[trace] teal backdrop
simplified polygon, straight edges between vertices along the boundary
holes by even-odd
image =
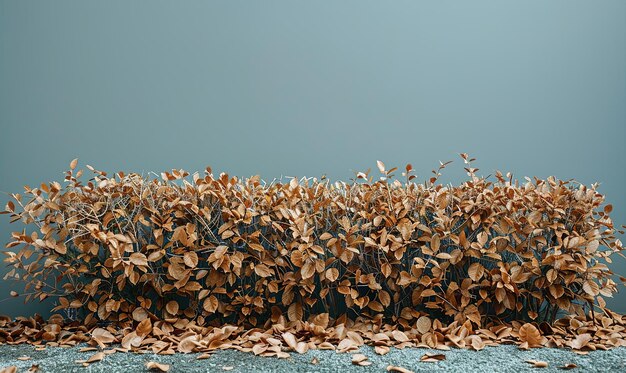
[[[442,181],[458,183],[465,177],[458,153],[467,152],[478,159],[479,174],[487,176],[496,170],[511,171],[518,179],[527,176],[573,178],[587,184],[600,182],[618,224],[626,224],[626,168],[626,1],[375,1],[18,1],[0,0],[0,191],[8,193],[46,181],[61,180],[72,158],[108,171],[202,170],[207,166],[239,176],[261,175],[265,180],[287,176],[327,176],[333,180],[352,178],[355,171],[375,170],[378,158],[390,167],[412,163],[421,182],[440,161],[454,160]],[[46,311],[51,304],[23,304],[22,299],[6,299],[12,285],[0,280],[0,314],[23,315]],[[8,242],[11,230],[23,228],[0,216],[0,241]],[[626,288],[608,303],[614,310],[626,313]],[[626,275],[626,260],[615,256],[614,270]],[[2,206],[8,201],[5,193],[0,195]]]

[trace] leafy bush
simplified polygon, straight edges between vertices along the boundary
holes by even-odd
[[[490,320],[554,321],[559,312],[582,315],[595,303],[604,308],[604,298],[617,290],[607,263],[612,253],[624,250],[610,217],[611,205],[602,206],[604,198],[596,189],[570,181],[529,179],[522,185],[497,171],[495,182],[477,176],[468,156],[462,153],[469,179],[457,187],[437,183],[445,162],[426,183],[415,183],[411,165],[406,166],[401,182],[381,161],[377,163],[382,176],[377,182],[367,173],[358,172],[350,184],[313,178],[267,183],[256,176],[241,180],[223,173],[216,176],[208,166],[203,175],[178,170],[162,173],[161,178],[120,172],[112,176],[87,166],[95,176],[85,182],[75,159],[65,177],[66,186],[54,181],[36,188],[25,187],[24,195],[15,194],[5,208],[12,222],[21,221],[33,230],[13,232],[8,248],[20,247],[20,251],[6,251],[5,261],[14,267],[6,276],[26,282],[27,300],[58,296],[57,310],[74,310],[88,324],[161,319],[181,328],[191,322],[201,325],[230,323],[250,327],[325,316],[341,323],[359,318],[409,327],[425,313],[443,322],[471,322],[479,326]]]

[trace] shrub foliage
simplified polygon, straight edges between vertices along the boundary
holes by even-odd
[[[361,319],[413,329],[426,314],[445,323],[471,323],[479,328],[492,320],[554,321],[558,314],[583,315],[594,306],[605,309],[604,297],[611,296],[617,289],[607,264],[612,253],[624,250],[610,216],[611,209],[595,186],[585,186],[572,181],[528,179],[522,184],[497,171],[494,182],[477,175],[468,156],[462,153],[469,179],[456,187],[437,183],[445,162],[426,183],[416,183],[409,164],[399,179],[379,161],[380,178],[376,182],[369,172],[358,172],[350,183],[305,178],[265,183],[257,176],[241,179],[206,169],[203,175],[177,170],[153,176],[119,172],[111,176],[87,166],[94,176],[87,181],[73,160],[63,185],[54,181],[12,196],[4,212],[31,229],[12,233],[4,261],[13,267],[6,276],[26,282],[27,299],[58,297],[56,309],[73,311],[88,325],[162,319],[177,327],[228,323],[248,327],[311,319],[323,315],[335,323]]]

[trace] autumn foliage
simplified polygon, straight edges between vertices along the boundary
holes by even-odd
[[[426,183],[416,183],[409,164],[399,179],[379,161],[380,179],[359,171],[351,183],[306,178],[267,183],[257,176],[241,179],[207,169],[203,174],[175,170],[152,176],[119,172],[111,176],[87,166],[93,176],[87,181],[73,160],[64,183],[52,182],[14,194],[5,211],[14,222],[23,222],[28,229],[12,233],[4,261],[13,267],[6,277],[25,282],[27,299],[57,298],[55,311],[73,310],[86,326],[162,320],[180,329],[192,325],[234,325],[250,328],[325,318],[325,326],[362,320],[427,334],[434,326],[431,322],[465,324],[477,329],[496,321],[529,323],[518,335],[537,344],[542,335],[530,322],[554,322],[560,315],[585,316],[590,310],[605,310],[604,297],[610,297],[617,289],[608,266],[611,254],[624,250],[610,216],[611,208],[594,186],[584,186],[572,181],[528,179],[523,184],[497,172],[493,181],[478,177],[467,155],[462,153],[469,179],[457,186],[436,183],[445,162]]]

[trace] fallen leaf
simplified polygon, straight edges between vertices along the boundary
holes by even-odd
[[[314,356],[310,363],[314,365],[315,365],[319,364],[319,360],[315,357]]]
[[[256,355],[260,355],[265,352],[267,351],[268,347],[266,344],[262,343],[256,343],[252,348],[252,352]]]
[[[145,319],[139,323],[136,329],[136,334],[141,337],[145,337],[152,332],[152,324],[150,318]]]
[[[577,367],[577,365],[573,363],[569,363],[564,365],[557,368],[567,370],[573,369]]]
[[[343,338],[345,339],[341,340],[337,346],[337,349],[341,352],[347,352],[349,351],[358,349],[358,347],[352,339],[348,338]]]
[[[446,359],[446,356],[443,354],[435,354],[425,353],[420,359],[420,361],[427,362],[436,362],[441,361]]]
[[[102,328],[95,328],[91,333],[93,339],[97,342],[105,344],[108,343],[112,343],[116,341],[116,338],[108,331]]]
[[[148,370],[158,371],[161,372],[165,372],[169,371],[170,367],[170,365],[166,364],[164,364],[152,361],[148,361],[145,365]]]
[[[391,349],[387,346],[375,346],[375,352],[380,355],[384,355],[388,353],[390,350]]]
[[[181,340],[178,344],[178,352],[185,353],[190,353],[196,348],[197,344],[197,338],[195,335],[191,335]]]
[[[294,335],[290,332],[286,332],[282,334],[282,337],[285,342],[291,349],[295,350],[297,346],[297,341]]]
[[[542,338],[540,332],[534,325],[530,323],[526,323],[520,327],[519,332],[519,339],[523,342],[527,342],[529,347],[536,347],[541,346]]]
[[[573,349],[578,350],[579,350],[585,347],[592,339],[592,335],[588,333],[584,333],[579,335],[574,339],[566,343]]]
[[[143,337],[139,336],[135,331],[133,331],[122,338],[121,344],[123,348],[130,349],[132,348],[130,347],[136,347],[140,346],[142,341],[143,341]]]
[[[534,360],[526,360],[526,363],[533,365],[533,367],[539,368],[543,368],[548,367],[549,364],[548,363],[544,361]]]
[[[21,356],[16,358],[18,359],[16,360],[25,361],[32,359],[28,356]]]
[[[301,354],[303,354],[307,352],[309,348],[308,344],[305,342],[298,342],[296,346],[295,351]]]
[[[472,335],[468,337],[471,341],[470,345],[471,345],[474,350],[479,351],[485,348],[485,344],[480,336],[476,335]]]
[[[390,372],[407,373],[414,373],[414,372],[408,369],[402,367],[389,365],[390,366],[387,366],[386,370]]]
[[[401,342],[405,342],[409,341],[409,339],[404,332],[398,330],[394,330],[393,332],[392,330],[392,335],[396,341]]]
[[[85,362],[87,363],[91,363],[98,362],[102,360],[103,360],[106,355],[102,352],[97,352],[97,353],[88,358]]]
[[[232,366],[223,366],[222,369],[226,371],[229,371],[234,369],[234,367]]]
[[[368,359],[367,356],[366,356],[362,354],[354,354],[352,357],[352,364],[362,366],[367,366],[372,364],[371,362],[366,359]]]

